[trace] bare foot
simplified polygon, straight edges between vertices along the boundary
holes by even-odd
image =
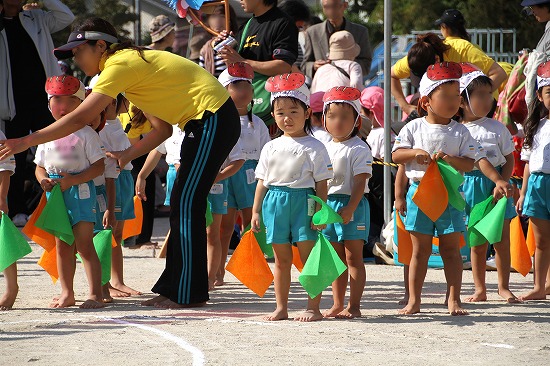
[[[95,309],[104,308],[105,306],[104,302],[97,301],[92,299],[88,299],[82,303],[79,307],[82,309]]]
[[[361,312],[359,308],[353,308],[347,307],[347,308],[343,310],[339,313],[336,316],[337,319],[351,319],[361,317]]]
[[[501,297],[505,299],[507,303],[512,304],[520,303],[523,302],[519,300],[509,289],[504,289],[506,290],[499,290],[498,293]]]
[[[450,314],[454,316],[457,316],[468,315],[468,312],[464,309],[462,307],[460,302],[458,301],[449,301],[448,304],[448,309]]]
[[[122,283],[121,284],[117,284],[113,283],[114,284],[110,284],[110,288],[126,294],[128,294],[128,296],[135,296],[142,295],[143,293],[139,291],[129,287]],[[117,296],[116,296],[112,293],[110,294],[114,297],[119,297]],[[125,296],[120,296],[123,297],[127,297]]]
[[[75,305],[75,302],[74,293],[68,293],[66,294],[62,294],[58,297],[54,297],[52,303],[50,303],[49,307],[52,308],[63,308],[73,306]]]
[[[215,281],[208,280],[208,290],[209,292],[215,289]]]
[[[287,320],[288,318],[288,313],[286,309],[276,309],[274,312],[269,315],[265,316],[263,319],[268,321],[272,321]]]
[[[16,299],[18,292],[18,288],[14,291],[6,291],[0,300],[0,311],[11,310]]]
[[[202,307],[206,305],[206,302],[197,303],[189,304],[180,304],[173,301],[169,299],[167,299],[161,302],[157,302],[155,305],[157,308],[172,309],[191,308]]]
[[[225,284],[223,278],[219,279],[221,278],[217,278],[214,283],[214,286],[223,286]]]
[[[102,299],[104,303],[111,303],[113,302],[113,298],[110,293],[110,290],[108,285],[104,285],[102,289],[103,299]]]
[[[398,311],[398,314],[403,315],[409,315],[416,314],[420,312],[420,304],[417,304],[409,302],[404,308]]]
[[[546,295],[550,295],[550,286],[546,287],[545,291]]]
[[[144,306],[155,306],[155,304],[162,302],[168,299],[167,297],[160,295],[157,296],[151,299],[141,302],[141,305]]]
[[[466,298],[465,301],[468,302],[482,302],[487,301],[487,297],[486,292],[480,292],[476,291],[472,296]]]
[[[323,312],[323,317],[328,318],[332,317],[336,317],[344,308],[343,306],[339,306],[333,305],[331,308]]]
[[[319,310],[307,310],[293,319],[296,321],[304,322],[308,322],[319,321],[323,319],[323,315],[321,314]]]
[[[401,305],[407,305],[408,303],[408,296],[406,296],[401,300],[399,300],[398,304]]]
[[[539,291],[532,290],[526,294],[519,297],[519,300],[523,301],[530,300],[546,300],[546,295],[545,290]]]

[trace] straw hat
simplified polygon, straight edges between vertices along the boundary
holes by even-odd
[[[170,20],[166,15],[159,15],[153,18],[149,24],[149,30],[153,44],[161,40],[169,34],[175,27],[175,23]]]
[[[360,47],[355,41],[353,35],[349,32],[344,30],[333,33],[329,40],[329,60],[353,60],[359,55],[360,51]]]

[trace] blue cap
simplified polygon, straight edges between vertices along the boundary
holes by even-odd
[[[550,3],[550,0],[524,0],[521,2],[521,6],[528,6],[539,5],[547,3]]]

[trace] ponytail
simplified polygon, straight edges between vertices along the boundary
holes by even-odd
[[[537,92],[537,98],[534,98],[531,104],[529,109],[530,113],[524,125],[524,130],[525,136],[523,146],[530,148],[532,148],[533,141],[541,119],[546,115],[548,115],[549,112],[544,105],[538,98],[542,93],[542,87]]]

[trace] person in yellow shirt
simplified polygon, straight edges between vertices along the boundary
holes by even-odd
[[[173,134],[172,125],[178,125],[186,134],[181,151],[181,163],[171,197],[172,207],[170,217],[171,233],[169,239],[166,267],[152,291],[159,295],[143,304],[165,308],[203,306],[209,298],[207,271],[205,218],[207,195],[223,162],[240,137],[240,121],[238,112],[226,89],[209,73],[189,60],[165,51],[147,50],[118,40],[115,28],[105,20],[91,17],[75,27],[66,45],[53,50],[57,58],[72,58],[87,76],[92,76],[101,73],[91,93],[79,107],[49,126],[23,138],[0,141],[0,159],[25,150],[30,147],[63,137],[87,125],[121,93],[131,102],[144,112],[152,127],[151,131],[141,140],[122,152],[111,152],[110,156],[118,159],[119,166],[125,166],[129,161],[150,151]]]

